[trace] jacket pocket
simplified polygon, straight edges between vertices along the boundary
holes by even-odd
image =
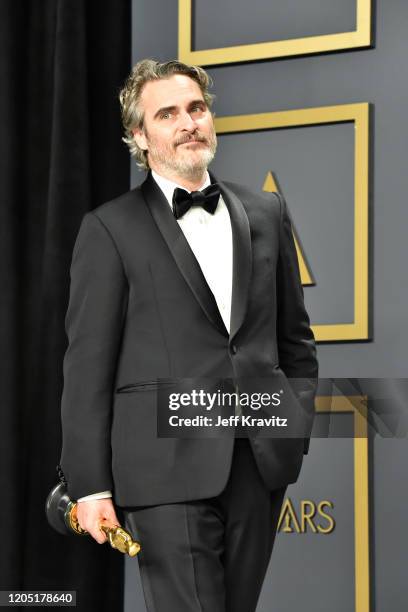
[[[141,391],[146,391],[153,390],[160,387],[169,387],[177,383],[177,381],[171,380],[162,379],[158,380],[148,380],[131,383],[121,386],[116,389],[116,394],[125,393],[131,393]]]

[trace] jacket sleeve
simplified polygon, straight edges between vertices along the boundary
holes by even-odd
[[[68,484],[68,493],[73,500],[99,491],[112,490],[110,427],[114,383],[123,326],[127,306],[128,286],[121,259],[111,236],[104,224],[94,213],[87,213],[82,222],[74,248],[71,267],[71,279],[69,303],[65,321],[68,345],[63,364],[64,383],[61,406],[62,430],[62,447],[61,466]]]
[[[285,200],[282,195],[277,193],[280,204],[280,233],[279,256],[277,271],[277,295],[278,305],[277,328],[278,347],[280,368],[290,380],[293,389],[305,413],[306,433],[304,448],[304,454],[308,452],[315,409],[314,402],[318,380],[318,366],[314,336],[310,326],[310,321],[304,305],[304,295],[299,271],[298,260],[291,224]]]

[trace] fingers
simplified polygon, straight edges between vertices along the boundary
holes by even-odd
[[[99,526],[97,527],[92,525],[92,529],[88,529],[90,535],[94,538],[97,543],[102,544],[106,542],[107,538],[105,534],[100,530]]]
[[[119,525],[113,504],[110,498],[106,499],[85,501],[77,503],[77,516],[80,526],[84,529],[100,544],[102,544],[107,541],[106,535],[101,531],[100,527],[101,523],[107,526]]]

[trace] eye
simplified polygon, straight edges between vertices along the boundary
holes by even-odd
[[[204,112],[204,106],[201,104],[195,104],[191,109],[191,113],[200,113]]]
[[[169,119],[171,117],[171,113],[167,111],[160,114],[160,119]]]

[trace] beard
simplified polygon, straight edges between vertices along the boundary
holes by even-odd
[[[177,175],[190,180],[200,178],[211,162],[215,155],[217,144],[216,135],[214,129],[209,136],[205,136],[201,131],[197,130],[192,134],[188,134],[181,136],[178,140],[171,144],[159,145],[145,133],[148,144],[148,156],[149,162],[153,162],[156,167],[159,167],[168,173],[173,175]],[[205,146],[192,144],[193,150],[188,147],[182,146],[190,142],[200,142]]]

